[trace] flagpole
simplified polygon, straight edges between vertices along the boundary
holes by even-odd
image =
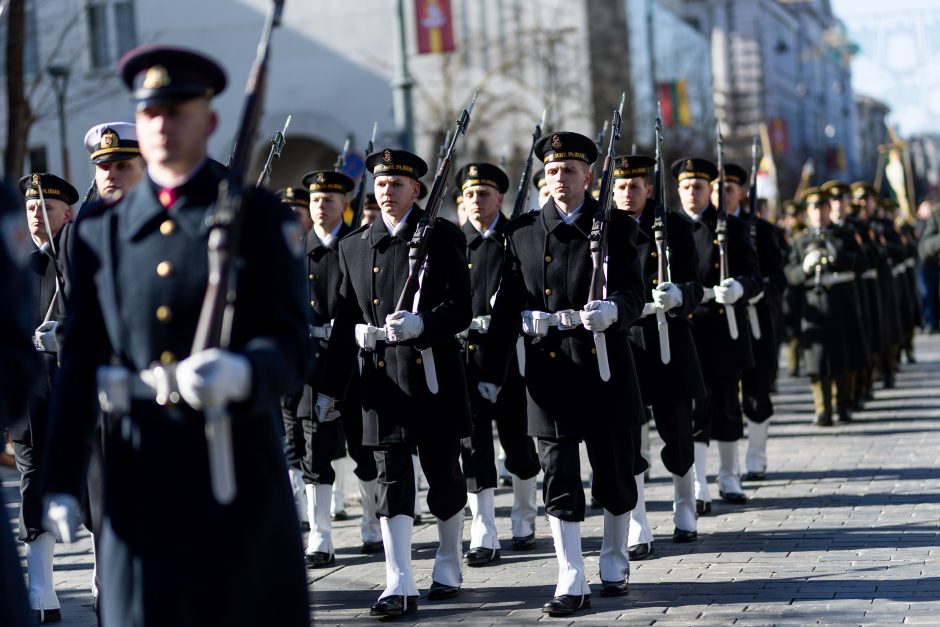
[[[414,130],[412,92],[414,82],[409,72],[408,63],[404,0],[396,0],[396,13],[397,27],[395,31],[396,35],[395,75],[391,84],[394,95],[394,117],[397,128],[400,134],[400,144],[402,149],[414,153]]]

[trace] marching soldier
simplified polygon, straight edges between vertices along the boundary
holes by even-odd
[[[506,455],[506,469],[512,475],[513,501],[511,512],[513,550],[529,550],[535,547],[536,479],[540,467],[533,442],[526,432],[526,405],[524,384],[517,363],[513,360],[496,404],[489,403],[478,394],[471,394],[470,401],[473,423],[473,435],[463,441],[463,468],[467,483],[468,500],[472,514],[470,550],[464,556],[468,566],[482,566],[499,557],[500,545],[496,531],[495,508],[495,489],[497,485],[497,470],[491,424],[496,423],[500,443]],[[461,190],[468,219],[462,228],[467,241],[467,256],[471,285],[471,299],[474,317],[466,333],[465,346],[469,390],[476,390],[483,361],[483,346],[490,320],[491,303],[499,285],[507,220],[499,209],[510,182],[505,173],[495,165],[477,162],[465,165],[456,175],[456,187]]]
[[[60,262],[62,251],[71,236],[72,207],[79,199],[77,190],[68,182],[52,174],[36,174],[26,175],[19,182],[19,188],[26,200],[26,214],[29,231],[35,245],[29,256],[32,283],[38,297],[32,311],[33,345],[42,357],[42,376],[30,396],[27,413],[14,421],[9,430],[17,466],[21,476],[21,497],[18,539],[26,544],[29,605],[38,623],[61,621],[61,607],[53,586],[53,558],[55,537],[44,529],[42,522],[42,500],[40,492],[40,474],[43,468],[46,438],[50,425],[49,407],[58,369],[59,336],[57,332],[65,311],[64,297],[66,265]]]
[[[336,478],[331,461],[345,434],[351,455],[356,462],[363,512],[361,521],[362,553],[381,552],[381,534],[375,514],[376,470],[372,452],[362,449],[362,423],[358,405],[358,386],[354,376],[341,420],[315,425],[313,407],[320,381],[324,378],[323,364],[336,312],[341,275],[338,249],[339,241],[353,230],[342,219],[347,194],[354,188],[354,182],[344,174],[330,170],[309,172],[302,180],[307,192],[312,228],[304,240],[309,302],[312,324],[310,331],[314,344],[301,393],[285,396],[282,400],[282,409],[287,433],[286,446],[289,467],[300,468],[310,529],[305,557],[308,567],[317,568],[333,565],[336,561],[331,532],[331,490]]]
[[[363,211],[361,221],[359,225],[350,225],[356,228],[369,225],[373,222],[378,219],[381,214],[381,209],[378,204],[374,193],[370,192],[366,194],[366,200],[363,207]]]
[[[743,413],[746,418],[748,445],[745,457],[746,471],[742,479],[753,481],[766,479],[767,465],[767,445],[769,426],[774,410],[770,395],[778,357],[777,330],[773,312],[778,311],[787,282],[784,270],[785,259],[778,243],[776,227],[757,215],[751,216],[748,207],[748,172],[737,164],[729,163],[724,165],[726,210],[729,215],[740,219],[747,227],[751,242],[756,251],[762,280],[760,294],[749,300],[747,312],[750,328],[759,330],[760,336],[752,332],[752,347],[755,363],[754,367],[743,371],[741,384]],[[717,205],[717,188],[712,193],[712,203]],[[756,315],[756,323],[749,318]]]
[[[145,173],[146,165],[141,157],[134,124],[123,122],[111,122],[93,126],[86,134],[84,140],[85,146],[95,167],[95,187],[98,198],[106,198],[119,197],[141,181]]]
[[[538,208],[541,209],[551,196],[550,191],[545,182],[545,174],[544,169],[538,169],[533,176],[533,185],[537,191],[537,200]]]
[[[833,425],[833,392],[836,396],[835,405],[840,422],[849,420],[853,401],[855,372],[869,353],[859,314],[859,302],[855,283],[861,250],[851,232],[831,222],[827,193],[814,186],[804,191],[809,231],[793,245],[786,269],[787,277],[791,286],[802,292],[802,340],[807,372],[810,376],[816,417],[813,424],[824,427]]]
[[[27,410],[35,379],[40,375],[40,360],[30,340],[34,335],[34,292],[35,276],[29,267],[31,246],[22,217],[22,200],[5,181],[0,180],[0,228],[5,235],[0,242],[0,327],[2,331],[0,369],[0,433]],[[22,626],[41,623],[43,618],[52,619],[52,613],[37,617],[29,602],[21,571],[20,560],[5,515],[0,523],[0,619],[11,625]],[[0,492],[0,508],[7,512]]]
[[[613,169],[615,203],[638,223],[637,248],[641,263],[647,303],[640,318],[630,326],[629,333],[644,404],[650,409],[658,431],[664,442],[661,458],[673,477],[674,493],[674,542],[692,542],[698,537],[694,493],[692,419],[693,399],[705,397],[705,388],[688,317],[703,296],[703,288],[698,276],[697,260],[691,220],[682,214],[668,210],[663,212],[668,265],[666,282],[659,283],[658,272],[660,258],[655,242],[654,221],[659,208],[652,199],[653,190],[652,177],[655,159],[640,155],[618,156]],[[632,512],[628,540],[630,560],[642,560],[653,553],[653,536],[646,514],[644,491],[644,468],[647,464],[644,460],[634,474],[639,499]],[[668,354],[663,355],[656,311],[666,312]],[[638,450],[633,451],[638,462],[642,459]]]
[[[45,475],[46,515],[64,541],[74,539],[74,512],[87,450],[83,445],[96,419],[96,397],[105,409],[105,506],[101,548],[102,622],[115,625],[176,624],[309,624],[302,550],[275,419],[279,398],[301,374],[309,348],[296,223],[285,207],[264,190],[248,189],[230,347],[190,353],[208,280],[209,223],[224,174],[207,156],[207,141],[217,124],[210,100],[226,86],[225,72],[212,60],[188,50],[153,45],[130,51],[118,69],[137,106],[136,123],[140,150],[147,163],[147,179],[115,201],[91,207],[76,226],[73,287],[52,414]],[[205,408],[229,407],[232,463],[237,488],[231,503],[217,502],[210,481]],[[164,494],[172,494],[174,508],[165,507]],[[172,450],[173,464],[163,463]]]
[[[276,192],[276,196],[285,204],[289,207],[300,225],[304,235],[310,232],[313,227],[313,221],[311,217],[310,204],[310,194],[308,190],[296,187],[287,187]]]
[[[726,227],[728,278],[722,280],[720,273],[720,249],[718,211],[709,201],[712,183],[718,176],[718,168],[706,159],[681,159],[673,163],[671,170],[678,181],[679,197],[684,211],[694,222],[693,235],[698,256],[698,271],[706,294],[692,314],[693,332],[708,398],[697,400],[693,416],[693,437],[695,441],[695,475],[696,507],[700,515],[711,512],[711,501],[706,472],[706,458],[709,441],[717,440],[720,462],[718,478],[719,494],[726,503],[741,504],[748,500],[741,487],[737,441],[743,436],[743,418],[738,392],[742,373],[755,365],[744,305],[762,291],[758,260],[744,222],[732,216],[727,216]],[[731,335],[732,324],[736,324],[737,338]]]
[[[585,190],[591,179],[589,167],[597,158],[597,149],[592,139],[576,133],[560,132],[539,139],[534,152],[544,162],[545,179],[552,196],[540,211],[526,213],[507,227],[504,265],[485,347],[480,394],[495,403],[514,354],[521,320],[525,346],[525,380],[528,397],[528,432],[538,438],[539,461],[544,472],[543,495],[560,568],[554,598],[543,605],[543,613],[563,617],[590,606],[590,591],[582,557],[580,523],[584,520],[585,498],[580,471],[579,442],[585,442],[594,474],[592,497],[604,507],[604,527],[600,561],[601,596],[618,596],[628,593],[629,563],[626,544],[630,512],[636,504],[632,434],[645,418],[627,331],[642,310],[644,297],[636,246],[637,222],[613,212],[608,226],[607,291],[604,300],[589,300],[592,266],[589,239],[598,204]],[[602,380],[594,334],[604,337],[610,380]]]
[[[469,326],[471,317],[470,288],[463,235],[458,228],[440,217],[435,221],[428,259],[414,310],[395,310],[409,271],[409,242],[425,212],[414,203],[420,190],[418,180],[428,169],[424,161],[408,151],[386,149],[368,156],[366,164],[374,177],[374,190],[382,211],[380,219],[350,234],[341,242],[339,251],[341,276],[336,314],[316,407],[318,421],[325,422],[338,418],[337,400],[342,398],[358,356],[364,445],[373,449],[378,472],[377,506],[386,558],[386,587],[371,610],[371,615],[391,617],[416,612],[418,594],[411,568],[411,541],[416,494],[411,452],[415,444],[429,485],[427,500],[430,511],[437,519],[439,541],[428,598],[434,600],[456,596],[462,580],[460,565],[466,486],[459,462],[460,439],[470,435],[470,416],[464,368],[456,335]]]

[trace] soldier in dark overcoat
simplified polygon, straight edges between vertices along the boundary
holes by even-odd
[[[558,132],[539,139],[534,152],[544,162],[545,180],[552,196],[538,212],[526,213],[507,227],[504,266],[486,343],[480,392],[494,402],[510,367],[521,323],[524,335],[528,433],[538,439],[539,458],[544,473],[543,496],[559,563],[559,576],[554,598],[543,606],[543,613],[566,616],[590,604],[590,592],[581,555],[580,522],[584,519],[585,498],[580,475],[579,442],[585,442],[593,471],[592,497],[604,508],[604,532],[600,561],[601,595],[621,595],[628,591],[629,559],[625,545],[630,513],[636,503],[632,435],[645,419],[628,333],[629,326],[640,314],[645,300],[636,245],[637,223],[621,212],[612,211],[608,227],[609,246],[606,268],[606,298],[591,301],[592,264],[589,240],[598,202],[584,192],[591,180],[589,168],[598,155],[593,140],[577,133]],[[601,374],[595,334],[605,339],[609,378],[603,381]]]
[[[65,277],[68,272],[62,253],[71,238],[72,207],[78,200],[78,192],[71,184],[55,175],[35,173],[25,176],[19,180],[19,188],[26,200],[26,217],[34,245],[30,255],[31,277],[39,298],[33,302],[32,319],[34,331],[33,343],[43,362],[42,374],[30,397],[26,414],[16,419],[9,429],[17,467],[21,476],[21,501],[18,539],[26,544],[30,608],[41,616],[41,622],[61,620],[61,608],[53,586],[53,557],[55,537],[44,529],[42,522],[42,501],[39,481],[42,470],[50,419],[49,412],[58,366],[59,337],[58,328],[65,315]]]
[[[490,320],[493,299],[499,286],[505,243],[505,231],[508,220],[500,211],[503,197],[509,186],[508,176],[497,166],[482,161],[465,164],[456,174],[455,187],[461,190],[467,220],[461,228],[467,240],[467,259],[471,283],[472,320],[463,340],[473,421],[473,435],[463,440],[463,469],[467,482],[468,501],[472,515],[470,548],[463,558],[470,567],[484,565],[499,557],[500,544],[497,536],[495,514],[495,489],[497,485],[497,470],[492,431],[495,422],[501,447],[505,452],[505,468],[512,477],[513,503],[510,514],[512,522],[512,549],[527,550],[535,547],[536,479],[540,467],[532,438],[528,436],[526,428],[526,405],[524,384],[516,360],[510,367],[495,405],[476,394],[483,362],[483,347]]]
[[[674,542],[690,542],[698,537],[694,497],[692,418],[693,399],[704,397],[705,389],[688,317],[702,297],[703,287],[698,277],[697,261],[690,218],[674,211],[663,211],[664,260],[655,242],[654,222],[660,208],[652,198],[654,158],[642,155],[617,156],[613,169],[615,205],[638,223],[636,245],[641,265],[646,304],[641,317],[630,326],[629,333],[644,405],[650,409],[658,432],[664,443],[661,459],[674,478]],[[630,560],[644,559],[653,552],[653,536],[646,514],[644,491],[644,472],[649,464],[634,450],[636,465],[634,477],[638,493],[637,506],[632,510],[628,542]],[[666,324],[667,352],[663,353],[659,331],[660,315]],[[664,282],[659,281],[659,261],[666,261]]]
[[[869,353],[859,311],[859,302],[855,280],[863,255],[854,235],[848,230],[832,223],[829,217],[828,195],[814,186],[804,191],[809,229],[805,235],[794,243],[786,269],[788,281],[792,287],[802,291],[802,344],[807,373],[810,377],[816,416],[814,423],[820,426],[831,426],[834,403],[841,421],[849,420],[853,401],[855,372],[862,367]]]
[[[726,209],[728,214],[742,220],[746,226],[750,240],[757,253],[762,282],[760,294],[747,302],[747,320],[752,331],[752,350],[756,364],[742,373],[741,387],[742,411],[746,419],[748,447],[745,457],[745,480],[761,480],[766,477],[767,463],[767,443],[770,419],[774,412],[771,395],[778,358],[778,346],[775,313],[779,308],[787,282],[784,271],[785,258],[778,242],[776,227],[758,215],[751,215],[748,200],[748,172],[736,163],[724,164]],[[717,199],[717,188],[712,195],[713,205]]]
[[[695,483],[697,512],[704,514],[711,510],[711,501],[705,470],[708,445],[711,440],[717,441],[720,460],[718,482],[720,495],[726,502],[741,503],[747,501],[740,484],[737,441],[743,436],[743,417],[738,392],[742,373],[755,365],[746,310],[746,302],[761,293],[762,285],[757,256],[751,243],[746,225],[737,218],[728,215],[725,222],[727,249],[727,279],[720,276],[719,216],[716,207],[710,203],[711,182],[718,178],[718,168],[707,159],[680,159],[672,164],[672,171],[677,180],[684,213],[694,221],[693,236],[697,252],[698,272],[705,289],[705,296],[691,315],[693,333],[706,386],[707,396],[697,401],[693,415],[693,436],[695,440]],[[737,337],[732,337],[730,317],[735,322]]]
[[[414,303],[399,311],[397,305],[409,273],[409,243],[425,213],[416,204],[420,177],[428,170],[424,160],[406,151],[387,149],[368,156],[366,163],[374,178],[374,188],[382,213],[376,221],[351,233],[339,244],[341,280],[338,305],[316,408],[319,421],[336,419],[336,399],[342,398],[358,356],[364,445],[373,448],[378,472],[377,505],[386,557],[386,587],[371,612],[378,616],[398,616],[416,611],[418,594],[411,568],[411,537],[416,494],[411,452],[415,445],[429,485],[427,499],[430,512],[436,517],[440,541],[428,594],[431,600],[455,596],[461,583],[460,560],[466,485],[459,463],[460,439],[470,435],[470,415],[463,358],[456,335],[470,326],[471,315],[469,275],[465,254],[465,237],[455,225],[435,217],[427,262],[420,272],[420,289]]]
[[[309,347],[297,225],[287,208],[261,189],[248,191],[235,285],[237,298],[231,315],[231,340],[226,348],[191,352],[209,277],[207,242],[224,169],[207,157],[207,141],[217,123],[209,99],[225,87],[225,73],[214,61],[189,50],[155,46],[132,50],[122,59],[119,72],[137,104],[136,131],[149,176],[119,199],[88,208],[75,227],[74,278],[49,435],[44,488],[48,521],[66,541],[74,537],[73,513],[88,449],[82,446],[94,426],[98,402],[105,411],[105,506],[100,545],[102,623],[133,626],[178,624],[307,625],[309,616],[301,542],[280,441],[279,397],[300,380]],[[234,492],[213,489],[204,408],[216,412],[228,407]]]

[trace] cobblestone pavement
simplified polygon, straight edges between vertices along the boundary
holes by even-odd
[[[699,519],[700,540],[683,546],[672,542],[671,481],[658,456],[660,441],[653,436],[654,460],[647,488],[649,516],[656,539],[653,557],[633,563],[630,594],[619,598],[592,597],[592,608],[569,619],[546,618],[540,612],[541,604],[552,596],[557,569],[547,522],[540,515],[534,552],[504,551],[494,566],[465,570],[461,595],[444,603],[421,600],[419,612],[401,624],[458,622],[479,625],[529,624],[539,620],[558,623],[655,625],[710,624],[771,625],[940,623],[940,335],[917,338],[917,364],[903,365],[894,390],[876,390],[876,399],[852,423],[824,429],[811,426],[812,406],[807,379],[790,379],[782,370],[769,444],[769,479],[745,485],[752,499],[746,506],[731,506],[715,500],[712,515]],[[308,571],[314,620],[317,625],[371,624],[367,611],[385,585],[383,556],[359,556],[359,506],[352,498],[347,507],[351,519],[333,524],[338,559],[334,568]],[[88,588],[92,564],[89,536],[84,533],[76,545],[56,545],[56,584],[63,607],[63,625],[94,625]],[[424,522],[414,527],[414,570],[420,591],[427,592],[437,537],[432,517],[425,511]],[[600,510],[591,510],[582,530],[586,570],[596,588],[602,519]],[[509,539],[510,489],[496,491],[500,537]],[[0,468],[8,517],[15,521],[16,475]],[[717,454],[710,455],[709,475],[717,473]],[[347,463],[348,485],[354,493],[355,480]],[[465,527],[465,549],[469,535],[469,519]]]

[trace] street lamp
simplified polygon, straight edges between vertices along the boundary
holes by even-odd
[[[52,87],[55,92],[56,97],[59,122],[59,130],[61,150],[61,155],[63,166],[63,172],[65,180],[71,181],[70,163],[68,156],[68,147],[66,137],[65,104],[65,95],[70,72],[68,67],[60,65],[49,65],[47,70],[52,82]]]

